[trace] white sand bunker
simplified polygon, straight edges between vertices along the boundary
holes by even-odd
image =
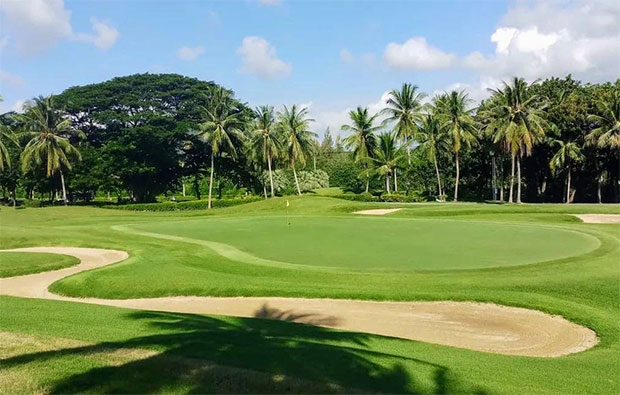
[[[575,216],[582,220],[584,223],[605,224],[620,224],[620,214],[576,214]]]
[[[555,357],[586,350],[599,342],[595,332],[559,317],[528,309],[509,307],[486,303],[458,302],[382,302],[350,300],[265,297],[194,297],[188,296],[116,300],[92,298],[69,298],[50,293],[47,289],[50,284],[66,276],[82,271],[111,264],[126,259],[128,255],[122,251],[82,248],[60,247],[40,247],[10,250],[16,252],[44,252],[71,255],[81,260],[81,265],[49,272],[0,279],[0,294],[22,297],[52,299],[139,309],[184,313],[209,314],[282,320],[359,332],[363,332],[501,354],[543,357]]]
[[[379,216],[388,214],[401,210],[401,208],[395,208],[393,209],[374,209],[364,210],[353,212],[353,214],[370,215],[375,215]]]

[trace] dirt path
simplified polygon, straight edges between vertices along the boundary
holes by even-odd
[[[379,216],[388,214],[401,210],[401,208],[395,208],[393,209],[374,209],[364,210],[353,212],[353,214],[370,215],[377,215]]]
[[[582,220],[584,223],[605,224],[620,224],[620,214],[575,214],[575,216]]]
[[[192,297],[188,296],[117,300],[113,299],[81,298],[64,297],[50,293],[47,289],[50,284],[69,275],[119,262],[127,258],[128,254],[122,251],[85,248],[59,247],[38,247],[8,250],[14,252],[44,252],[71,255],[81,260],[80,265],[54,271],[0,279],[0,294],[21,297],[51,299],[129,308],[172,312],[267,318],[395,337],[501,354],[544,357],[555,357],[585,350],[597,344],[598,338],[593,331],[557,316],[553,316],[534,310],[502,306],[488,303],[454,302],[381,302],[349,300],[261,297]]]

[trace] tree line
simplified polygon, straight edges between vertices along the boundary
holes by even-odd
[[[361,106],[349,112],[350,122],[340,127],[345,137],[333,139],[329,129],[319,142],[307,109],[293,104],[276,111],[271,105],[252,108],[236,99],[232,91],[213,83],[173,74],[138,74],[95,84],[70,88],[58,95],[36,98],[27,103],[23,112],[0,115],[0,185],[8,201],[46,195],[52,200],[58,195],[63,202],[90,200],[103,193],[138,202],[154,201],[158,195],[177,192],[189,185],[198,199],[205,190],[210,208],[214,197],[230,186],[273,197],[278,193],[298,193],[329,183],[357,193],[415,196],[421,200],[456,200],[555,201],[618,201],[620,130],[620,83],[583,84],[570,78],[553,78],[528,84],[523,79],[513,78],[476,106],[465,91],[446,92],[429,98],[411,83],[391,91],[384,109],[376,114]]]

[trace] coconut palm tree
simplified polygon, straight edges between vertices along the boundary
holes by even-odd
[[[261,106],[256,109],[255,114],[255,119],[253,125],[253,134],[250,141],[250,145],[256,154],[257,158],[268,165],[268,172],[269,176],[271,197],[275,197],[273,178],[272,165],[274,160],[281,152],[282,148],[282,144],[276,132],[274,110],[272,106]]]
[[[438,118],[433,113],[429,113],[423,117],[418,129],[416,136],[416,140],[419,145],[418,147],[424,151],[433,162],[435,169],[437,181],[439,199],[442,200],[444,195],[441,182],[441,178],[439,170],[437,157],[439,152],[450,150],[448,136],[445,129],[441,125]]]
[[[542,140],[549,125],[545,120],[544,103],[539,96],[531,93],[530,86],[521,78],[514,77],[511,84],[504,82],[502,89],[492,90],[494,96],[491,108],[488,115],[491,120],[486,129],[493,133],[495,142],[502,142],[507,151],[511,156],[511,174],[509,202],[513,202],[514,169],[516,160],[517,170],[517,202],[521,204],[521,174],[520,157],[531,155],[534,145]]]
[[[6,143],[10,143],[18,145],[16,137],[12,130],[8,126],[4,125],[0,125],[0,170],[4,170],[5,163],[9,167],[11,165],[10,156]],[[0,103],[4,100],[0,97]]]
[[[399,162],[403,157],[401,149],[397,145],[397,139],[394,133],[384,133],[379,136],[379,143],[375,153],[374,161],[377,163],[377,172],[386,176],[386,190],[388,194],[391,193],[391,189],[390,180],[392,175]]]
[[[312,148],[312,141],[317,137],[315,133],[309,130],[309,123],[314,121],[307,117],[307,108],[294,105],[289,108],[285,105],[282,112],[278,113],[278,121],[277,125],[278,129],[283,136],[286,154],[293,172],[298,194],[301,195],[301,192],[296,171],[296,164],[305,165],[307,156],[309,155]]]
[[[368,158],[373,158],[377,147],[377,139],[375,133],[382,126],[373,126],[378,116],[377,114],[370,116],[367,108],[363,108],[359,105],[356,110],[349,111],[351,122],[350,126],[346,124],[341,126],[341,130],[354,133],[344,139],[345,145],[352,150],[353,157],[356,163],[360,163],[367,170],[369,163]],[[370,172],[366,170],[366,192],[369,191]]]
[[[581,152],[581,147],[574,141],[565,142],[558,140],[553,140],[551,144],[558,146],[558,150],[550,160],[550,169],[554,172],[565,169],[567,174],[566,183],[566,198],[565,203],[570,203],[571,179],[571,166],[574,164],[583,160],[584,156]]]
[[[421,119],[423,114],[424,108],[422,101],[426,95],[418,90],[418,86],[406,83],[404,83],[400,90],[392,90],[386,103],[386,108],[381,111],[382,114],[388,115],[386,122],[395,122],[394,129],[397,139],[400,139],[407,148],[408,162],[411,163],[410,148],[410,143],[414,136],[417,130],[417,124]]]
[[[590,131],[586,137],[586,144],[601,148],[620,149],[620,91],[616,90],[605,100],[601,100],[597,101],[598,113],[589,115],[587,119],[598,126]]]
[[[448,134],[452,142],[452,149],[455,159],[456,173],[454,191],[454,202],[458,201],[458,190],[460,175],[460,169],[459,154],[463,146],[470,147],[478,142],[476,136],[477,132],[476,125],[472,115],[473,109],[469,107],[470,100],[467,93],[463,91],[454,91],[439,95],[434,100],[434,106],[437,108],[436,115],[441,126]]]
[[[241,131],[244,125],[240,112],[232,105],[232,95],[230,91],[218,86],[214,90],[209,105],[203,108],[207,120],[199,125],[199,132],[202,137],[211,147],[211,163],[209,187],[208,202],[208,209],[212,208],[212,191],[215,162],[215,158],[220,156],[225,153],[230,156],[233,160],[237,158],[237,153],[234,141],[242,138]]]
[[[56,107],[53,96],[45,97],[41,96],[26,104],[24,114],[18,117],[24,126],[25,134],[29,139],[21,155],[22,172],[26,172],[38,166],[45,166],[47,177],[51,177],[58,172],[60,177],[64,204],[67,205],[67,196],[63,169],[71,170],[71,158],[81,159],[80,153],[70,142],[66,136],[78,132],[73,129],[70,120],[63,111]]]

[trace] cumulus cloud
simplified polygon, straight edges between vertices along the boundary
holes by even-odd
[[[98,48],[103,50],[111,48],[114,45],[120,34],[116,29],[103,22],[102,22],[95,18],[91,18],[91,24],[93,29],[93,33],[78,33],[73,35],[73,39],[76,41],[92,44]]]
[[[93,33],[74,33],[70,22],[71,12],[65,8],[64,0],[22,0],[20,1],[0,1],[0,10],[3,14],[3,21],[5,31],[17,50],[24,54],[30,55],[47,50],[62,40],[68,39],[92,44],[99,48],[104,49],[110,48],[119,37],[119,32],[107,24],[93,18],[91,22],[93,29]]]
[[[194,46],[196,47],[183,46],[177,50],[177,57],[182,60],[186,61],[190,61],[195,59],[205,51],[203,50],[205,50],[203,46]]]
[[[495,53],[490,55],[474,52],[463,58],[463,64],[486,75],[503,78],[513,75],[519,75],[531,79],[571,73],[577,76],[591,81],[617,78],[620,67],[620,2],[603,0],[593,1],[578,0],[573,2],[564,3],[548,2],[524,2],[509,10],[489,40],[495,44]]]
[[[0,81],[2,84],[6,84],[14,86],[19,86],[23,85],[23,78],[18,75],[7,72],[3,70],[0,70]]]
[[[242,63],[241,72],[256,75],[265,80],[273,80],[291,75],[292,67],[291,63],[285,62],[277,57],[276,50],[271,44],[261,37],[254,36],[250,36],[243,39],[241,47],[235,51],[242,57]]]
[[[385,60],[390,67],[400,69],[423,70],[432,70],[450,67],[454,64],[457,56],[445,52],[427,43],[425,37],[414,37],[401,44],[392,42],[387,45],[384,54]]]

